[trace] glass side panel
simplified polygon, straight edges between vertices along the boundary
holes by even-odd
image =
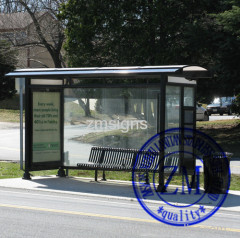
[[[160,86],[159,89],[151,88],[87,88],[65,89],[64,94],[64,146],[65,156],[64,165],[69,166],[75,166],[79,163],[87,163],[91,149],[93,146],[134,149],[140,149],[148,139],[157,133],[157,124],[159,120],[159,102]]]
[[[174,128],[176,128],[180,126],[180,87],[178,86],[167,86],[166,89],[166,96],[165,115],[165,129]]]
[[[191,124],[193,123],[193,110],[184,110],[184,123]]]
[[[168,86],[170,85],[166,86],[166,92],[165,111],[165,129],[178,128],[180,127],[180,108],[181,102],[180,104],[181,96],[181,91],[179,86]],[[176,143],[175,146],[166,147],[165,152],[166,155],[173,152],[180,151],[180,145]],[[179,135],[179,133],[175,131],[176,132],[173,132],[169,131],[168,134],[174,137]],[[179,153],[175,153],[173,154],[175,155],[171,156],[171,160],[175,158],[179,158]]]
[[[194,106],[194,88],[192,87],[184,87],[184,106]]]

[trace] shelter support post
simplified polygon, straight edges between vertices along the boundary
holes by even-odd
[[[25,78],[18,78],[19,82],[20,90],[20,169],[23,170],[23,94]]]
[[[29,84],[30,84],[29,80],[27,80],[23,78],[21,78],[22,84],[23,84],[25,80],[25,162],[24,173],[22,179],[30,180],[31,178],[29,162],[30,153],[29,149],[30,150],[31,143],[30,142],[30,127],[31,123],[29,118],[30,112],[30,99]],[[19,143],[22,143],[22,152],[23,152],[23,141]],[[23,133],[23,129],[21,129],[22,131]],[[23,153],[20,154],[22,154],[23,157]],[[23,134],[22,137],[23,139]],[[21,122],[20,124],[22,124]]]
[[[62,177],[66,177],[66,174],[64,169],[60,167],[58,171],[57,176]]]
[[[24,174],[23,175],[22,179],[29,180],[31,180],[31,174],[29,173],[30,172],[25,170]]]
[[[164,130],[165,132],[165,117],[166,109],[165,111],[166,93],[166,88],[167,76],[165,75],[162,76],[161,85],[161,90],[160,99],[158,104],[159,104],[158,108],[160,108],[160,111],[158,132],[159,134],[161,131],[161,137],[165,138],[164,137],[165,135]],[[160,153],[159,168],[159,183],[157,189],[158,192],[165,192],[166,190],[164,183],[164,160],[165,152],[164,150],[159,152]],[[161,139],[163,138],[159,138]]]

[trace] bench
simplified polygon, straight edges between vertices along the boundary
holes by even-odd
[[[140,151],[136,149],[111,148],[107,147],[92,147],[89,158],[88,163],[78,163],[77,165],[80,169],[84,169],[95,170],[95,181],[97,181],[98,174],[98,170],[103,170],[103,180],[106,180],[105,171],[132,171],[134,167],[135,172],[146,172],[146,183],[149,183],[148,174],[150,172],[159,172],[159,159],[160,157],[159,152]],[[173,168],[170,166],[176,166],[179,168],[179,160],[178,156],[174,155],[169,155],[164,160],[164,166],[168,166],[164,170],[164,174],[170,174]],[[176,170],[177,173],[179,173],[179,169]],[[149,163],[150,159],[152,161]],[[160,170],[163,171],[163,169]]]

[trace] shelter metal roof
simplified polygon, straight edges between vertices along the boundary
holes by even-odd
[[[176,65],[172,65],[168,66],[145,66],[123,67],[106,67],[84,68],[46,68],[24,69],[19,69],[9,73],[5,76],[14,77],[21,77],[26,78],[24,77],[35,78],[52,78],[69,77],[78,77],[82,78],[84,77],[93,78],[98,77],[96,78],[107,77],[128,77],[149,76],[156,76],[162,74],[171,74],[183,76],[188,79],[205,78],[209,78],[210,76],[209,72],[204,68],[198,66]]]

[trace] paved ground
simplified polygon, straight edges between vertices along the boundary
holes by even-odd
[[[23,189],[26,191],[30,190],[37,191],[44,191],[61,193],[68,194],[76,194],[84,196],[113,199],[128,200],[130,201],[135,200],[136,202],[136,197],[133,190],[132,183],[133,182],[112,180],[95,182],[92,178],[83,178],[75,177],[63,178],[59,178],[55,176],[45,176],[40,177],[35,177],[31,180],[24,180],[20,178],[6,179],[0,180],[0,187],[12,188]],[[223,210],[236,211],[240,211],[240,191],[229,191],[228,197],[223,205]],[[188,203],[186,196],[182,196],[182,198],[178,197],[178,204]],[[159,198],[152,198],[147,201],[151,203],[159,202]],[[168,189],[175,190],[175,186],[172,186]],[[206,205],[211,206],[208,200]],[[171,200],[171,195],[169,195],[169,199]],[[175,197],[175,195],[172,196]]]
[[[0,225],[0,231],[1,237],[95,237],[159,237],[159,234],[164,237],[181,237],[185,236],[197,238],[205,237],[239,237],[240,205],[240,191],[230,191],[224,203],[218,212],[209,219],[196,226],[183,228],[163,225],[152,218],[139,206],[133,190],[131,182],[110,180],[106,181],[94,182],[92,178],[81,178],[75,177],[63,178],[59,178],[55,176],[46,176],[44,177],[35,177],[31,180],[22,180],[21,178],[7,179],[0,180]],[[12,138],[19,138],[19,127],[15,124],[10,124],[0,123],[0,133],[5,136],[0,141],[0,160],[3,153],[5,158],[17,158],[19,155],[19,144],[18,139]],[[169,201],[174,202],[179,205],[190,204],[187,196],[174,197],[170,194]],[[236,158],[231,164],[232,173],[235,169],[238,174],[240,170],[240,159]],[[146,201],[152,209],[164,203],[154,198]],[[214,206],[210,202],[202,199],[201,203],[206,209],[210,209]],[[169,191],[174,191],[176,187],[171,186]]]
[[[239,237],[240,230],[239,227],[240,218],[239,211],[239,192],[229,193],[226,201],[220,209],[214,215],[202,222],[192,226],[180,227],[167,225],[152,218],[139,204],[134,196],[133,190],[130,182],[111,181],[95,183],[92,179],[74,178],[36,177],[31,181],[27,181],[19,179],[8,179],[0,181],[0,231],[1,237],[36,238],[84,237],[88,238],[103,237],[107,238],[116,237],[129,237],[133,238],[146,237],[150,238],[163,237],[177,237],[201,238],[205,236],[210,238],[221,237]],[[145,201],[148,207],[154,212],[163,206],[172,214],[175,210],[162,201],[157,201],[153,200],[149,201]],[[204,211],[198,216],[203,216],[209,212],[213,207],[209,202],[201,201],[198,206],[184,207],[184,214],[188,209],[188,213],[199,207],[204,207]],[[189,220],[188,215],[184,219]],[[186,204],[187,201],[181,201]],[[192,219],[198,219],[196,216]],[[186,200],[186,196],[182,195]]]

